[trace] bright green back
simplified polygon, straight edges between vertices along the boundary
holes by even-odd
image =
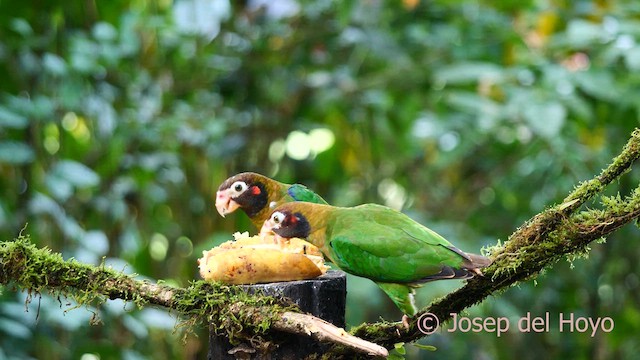
[[[439,273],[443,265],[459,268],[463,261],[461,256],[447,247],[453,245],[440,235],[416,222],[404,214],[383,206],[372,204],[367,204],[352,208],[338,208],[332,214],[326,230],[326,235],[329,243],[326,249],[331,260],[342,269],[353,274],[384,282],[416,282],[425,277]]]

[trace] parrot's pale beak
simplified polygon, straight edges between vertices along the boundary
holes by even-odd
[[[272,234],[274,234],[273,230],[275,226],[277,228],[278,225],[275,225],[273,221],[270,219],[269,219],[264,222],[262,227],[259,233],[262,236]]]
[[[280,228],[280,224],[275,224],[270,218],[264,222],[262,227],[258,235],[265,241],[265,237],[272,234],[274,243],[280,244],[282,248],[287,241],[287,240],[279,235],[272,230]]]
[[[223,190],[221,191],[217,191],[216,196],[216,200],[215,205],[218,212],[223,218],[228,214],[233,212],[239,208],[240,206],[238,203],[231,199],[230,195],[229,195],[227,190]]]

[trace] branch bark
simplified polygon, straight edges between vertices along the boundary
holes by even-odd
[[[357,353],[383,357],[397,342],[409,342],[425,336],[418,328],[417,321],[423,313],[431,313],[437,316],[441,323],[450,319],[451,315],[482,301],[491,294],[519,282],[534,278],[540,271],[566,256],[586,253],[591,242],[608,235],[622,226],[640,217],[640,187],[627,197],[603,198],[603,209],[577,212],[584,203],[598,194],[609,184],[629,170],[640,156],[640,130],[636,129],[620,154],[596,178],[582,183],[567,196],[561,204],[552,207],[533,217],[514,232],[504,244],[495,246],[489,250],[493,264],[484,270],[485,276],[469,280],[466,285],[422,310],[410,321],[408,328],[400,323],[381,322],[372,324],[363,324],[351,330],[351,335],[319,319],[295,312],[295,308],[269,297],[249,295],[236,287],[198,281],[185,288],[177,288],[137,280],[102,266],[96,268],[73,261],[64,261],[59,254],[52,254],[48,249],[38,249],[22,237],[12,242],[0,242],[0,284],[12,283],[22,288],[39,293],[45,290],[70,296],[84,304],[93,303],[118,298],[135,302],[139,307],[149,304],[161,306],[177,311],[191,319],[214,324],[219,331],[224,331],[232,338],[242,331],[262,334],[268,329],[306,335],[336,344],[334,355]],[[365,342],[360,339],[376,343],[382,346]]]

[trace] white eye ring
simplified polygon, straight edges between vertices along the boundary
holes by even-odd
[[[280,212],[277,212],[272,215],[272,220],[275,224],[279,224],[285,219],[285,215],[284,214]]]
[[[241,181],[237,181],[233,183],[230,188],[234,193],[235,196],[242,194],[248,187],[248,186],[245,182]]]

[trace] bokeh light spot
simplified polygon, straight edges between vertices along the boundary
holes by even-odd
[[[192,242],[189,238],[184,236],[180,236],[176,241],[175,245],[178,252],[182,257],[189,257],[193,252],[193,246]]]
[[[54,155],[59,151],[60,147],[60,142],[59,140],[60,136],[58,126],[54,123],[50,123],[45,126],[44,132],[44,139],[43,144],[45,149],[49,154]]]
[[[309,157],[311,150],[310,142],[309,137],[306,133],[299,131],[292,131],[288,136],[286,142],[286,155],[295,160],[303,160]]]
[[[286,148],[286,144],[284,140],[280,139],[278,139],[271,143],[269,147],[268,153],[269,159],[273,162],[278,162],[284,157]]]
[[[169,246],[169,242],[167,238],[162,234],[158,233],[154,233],[151,237],[149,247],[149,252],[152,259],[158,261],[163,261],[166,257]]]
[[[328,150],[334,145],[335,141],[335,136],[332,131],[326,128],[316,128],[318,129],[311,130],[309,134],[310,143],[312,152],[316,153],[320,153]]]

